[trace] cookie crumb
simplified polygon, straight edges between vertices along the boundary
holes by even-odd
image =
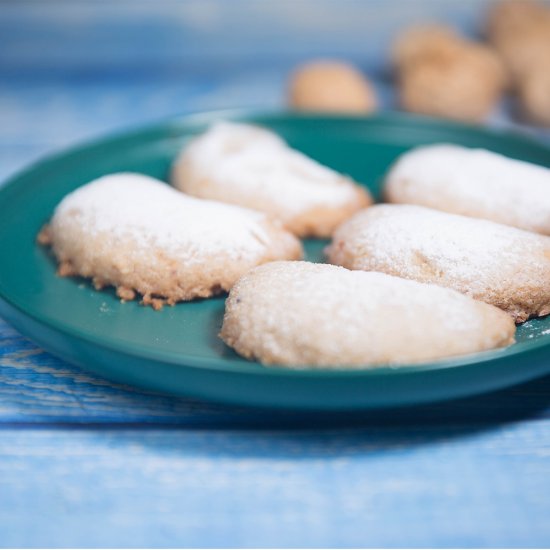
[[[93,277],[92,281],[93,285],[96,290],[100,290],[104,288],[105,287],[105,283],[101,278],[97,277]]]
[[[49,246],[53,243],[52,242],[51,232],[48,224],[45,224],[40,231],[37,236],[37,242],[42,245],[45,246]]]
[[[119,286],[116,291],[117,295],[123,302],[127,301],[131,301],[135,299],[136,295],[135,291],[129,287]]]
[[[70,262],[66,261],[62,261],[59,265],[57,272],[58,275],[62,277],[69,277],[75,275],[75,273],[74,269],[70,263]]]
[[[157,311],[161,310],[163,306],[166,302],[164,299],[151,296],[149,293],[144,295],[142,299],[141,304],[145,306],[150,306],[156,311]]]

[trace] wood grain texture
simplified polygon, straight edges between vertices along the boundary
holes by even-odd
[[[307,547],[311,546],[446,547],[502,547],[547,545],[550,535],[550,525],[547,521],[547,481],[550,477],[549,448],[550,427],[542,421],[529,424],[478,432],[432,428],[405,433],[400,429],[367,429],[331,431],[267,432],[213,431],[209,432],[110,430],[93,431],[2,430],[0,448],[0,521],[3,546],[90,546]]]
[[[550,377],[489,395],[409,410],[361,414],[312,414],[250,410],[164,396],[108,382],[50,356],[0,320],[0,547],[73,546],[236,546],[533,547],[550,545]],[[480,15],[489,2],[474,0],[358,1],[280,2],[172,0],[103,2],[30,1],[0,3],[0,180],[42,155],[103,134],[190,111],[239,106],[282,107],[285,78],[295,64],[312,55],[339,55],[355,61],[373,75],[385,109],[395,106],[395,95],[385,69],[387,45],[399,26],[428,18],[452,22],[472,36],[478,32]],[[492,126],[512,127],[548,140],[550,133],[519,125],[509,117],[514,104],[502,103],[491,119]]]

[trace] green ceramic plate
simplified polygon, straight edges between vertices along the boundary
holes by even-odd
[[[94,178],[116,171],[137,171],[166,180],[171,161],[183,145],[215,119],[230,118],[257,123],[275,130],[294,147],[361,182],[378,195],[384,173],[395,157],[410,147],[432,142],[450,142],[487,148],[514,157],[550,166],[550,150],[525,138],[438,121],[395,114],[364,118],[263,114],[212,113],[187,117],[76,148],[38,163],[10,180],[0,191],[0,313],[17,328],[54,354],[110,379],[179,395],[190,395],[243,404],[310,409],[351,409],[399,406],[446,399],[494,390],[550,372],[550,318],[530,321],[518,329],[518,343],[508,349],[415,366],[358,371],[307,371],[267,368],[239,357],[218,339],[224,307],[224,298],[183,303],[157,312],[134,303],[120,304],[112,291],[96,291],[84,280],[56,277],[54,263],[45,250],[35,244],[36,234],[64,195]],[[306,247],[309,259],[321,262],[324,241],[307,241]]]

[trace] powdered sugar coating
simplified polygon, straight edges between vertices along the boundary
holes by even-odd
[[[96,287],[111,285],[116,287],[118,295],[124,300],[133,299],[137,292],[143,295],[143,301],[158,308],[166,301],[171,304],[181,300],[212,296],[230,288],[239,277],[255,266],[273,260],[302,258],[302,250],[300,242],[276,221],[271,221],[261,213],[216,202],[197,199],[184,195],[158,180],[138,174],[124,173],[106,176],[81,187],[64,198],[58,206],[48,227],[39,237],[42,243],[51,244],[58,261],[60,275],[79,275],[92,278]]]
[[[333,368],[344,365],[359,367],[373,365],[411,363],[488,349],[512,343],[515,330],[512,320],[498,309],[471,299],[454,291],[436,286],[423,284],[375,272],[352,271],[334,266],[301,262],[274,262],[252,270],[234,286],[227,301],[221,338],[241,354],[259,359],[263,362],[291,366],[323,366]]]
[[[57,208],[53,220],[54,226],[69,213],[77,214],[83,230],[90,235],[107,234],[114,238],[130,239],[148,247],[150,243],[174,256],[186,261],[199,261],[202,256],[222,253],[235,259],[252,258],[264,253],[269,240],[261,221],[265,221],[265,216],[258,212],[217,202],[197,199],[178,192],[154,178],[135,173],[120,173],[102,177],[78,189],[64,198]]]
[[[214,125],[206,132],[193,140],[183,151],[175,163],[173,170],[173,184],[186,193],[200,197],[238,204],[267,212],[281,219],[285,224],[294,218],[316,209],[351,208],[355,211],[368,203],[367,191],[357,186],[350,178],[346,177],[291,148],[273,132],[252,125],[223,122]]]
[[[529,315],[550,313],[550,238],[492,222],[450,214],[414,205],[377,205],[357,214],[337,230],[328,252],[331,263],[355,269],[383,272],[402,277],[449,287],[507,310],[519,320],[525,320]]]
[[[386,179],[385,192],[389,202],[422,205],[453,213],[486,219],[540,233],[550,235],[550,169],[530,163],[512,159],[483,149],[472,149],[454,145],[441,144],[416,148],[400,157],[390,171]]]

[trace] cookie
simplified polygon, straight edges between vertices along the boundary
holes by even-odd
[[[534,70],[547,67],[547,60],[550,53],[550,11],[545,4],[528,0],[504,0],[493,4],[488,14],[486,33],[489,40],[504,61],[510,73],[514,84],[519,81],[526,75]]]
[[[453,53],[460,45],[461,40],[452,27],[444,25],[432,24],[433,25],[416,26],[407,28],[398,34],[392,46],[391,53],[392,63],[397,70],[410,66],[414,63],[421,62],[428,57],[447,54],[448,52]]]
[[[291,107],[298,110],[344,113],[369,113],[375,111],[378,103],[372,84],[352,65],[346,62],[331,60],[318,60],[303,65],[294,72],[291,78],[289,88],[289,102]]]
[[[198,197],[231,203],[265,212],[281,220],[287,229],[299,236],[328,237],[335,227],[358,210],[372,202],[368,191],[356,184],[350,179],[288,147],[284,141],[272,132],[252,125],[229,123],[219,123],[189,143],[173,166],[172,179],[173,185],[184,192]]]
[[[454,289],[472,297],[503,309],[519,323],[533,316],[543,316],[550,313],[550,238],[489,221],[450,214],[414,205],[378,205],[357,214],[338,228],[326,253],[331,263],[352,269],[383,272],[392,275]]]
[[[141,293],[144,302],[157,308],[166,301],[170,304],[199,297],[208,297],[230,289],[236,280],[251,268],[268,261],[302,258],[302,250],[299,241],[276,222],[270,220],[263,214],[235,206],[192,198],[151,177],[129,173],[122,173],[105,176],[79,188],[65,197],[57,207],[49,224],[38,240],[50,244],[59,264],[59,275],[76,275],[92,279],[96,287],[115,286],[119,296],[126,301]]]
[[[399,76],[399,96],[401,105],[406,111],[458,120],[476,122],[484,120],[491,112],[499,100],[503,90],[504,76],[498,57],[484,47],[471,45],[443,55],[432,56],[403,68]]]
[[[225,343],[247,358],[286,367],[364,368],[385,365],[411,364],[476,352],[509,345],[514,342],[515,327],[512,319],[500,310],[451,290],[372,272],[352,271],[336,266],[303,262],[275,262],[254,269],[238,281],[229,294],[220,336]]]
[[[403,108],[409,111],[461,120],[478,121],[486,117],[494,107],[500,96],[506,83],[506,73],[502,62],[492,49],[483,44],[468,40],[458,35],[449,27],[438,25],[422,27],[413,27],[400,34],[394,45],[392,55],[394,65],[397,71],[400,103]]]
[[[386,178],[384,191],[388,202],[416,204],[457,214],[490,220],[534,232],[550,235],[550,169],[530,163],[512,159],[483,149],[471,149],[455,145],[439,144],[416,148],[402,155],[391,168]]]
[[[524,117],[531,123],[543,126],[550,126],[550,57],[547,57],[544,65],[542,64],[534,70],[526,74],[518,83],[518,96]]]
[[[550,67],[550,9],[543,3],[526,0],[505,0],[492,5],[487,22],[487,35],[505,63],[511,76],[512,86],[517,95],[520,111],[529,122],[541,125],[550,125],[550,79],[548,75]]]

